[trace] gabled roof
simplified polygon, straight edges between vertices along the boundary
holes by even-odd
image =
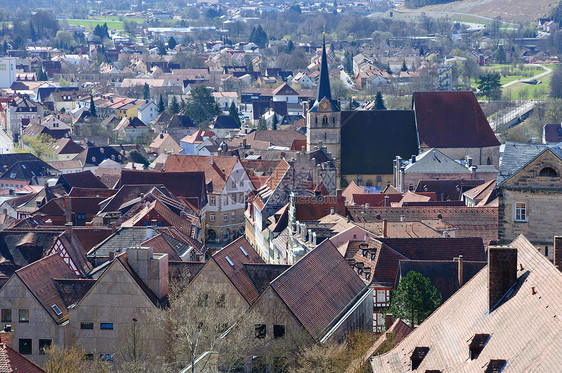
[[[473,92],[415,92],[412,99],[415,115],[420,147],[442,148],[487,147],[500,145],[483,112]]]
[[[62,138],[58,140],[57,140],[53,146],[52,148],[56,154],[77,154],[83,151],[85,149],[69,138]]]
[[[141,247],[152,247],[155,253],[164,253],[169,255],[169,260],[174,261],[182,261],[184,256],[188,253],[190,249],[194,249],[189,244],[181,241],[169,235],[162,233],[160,233],[141,243]]]
[[[316,339],[320,339],[326,331],[347,308],[351,306],[356,297],[365,289],[365,285],[349,266],[330,241],[325,241],[309,253],[273,281],[270,286],[308,332]]]
[[[212,127],[214,129],[239,129],[240,125],[236,122],[235,118],[230,115],[218,115],[215,119],[215,120]]]
[[[407,165],[404,170],[405,173],[422,174],[434,173],[445,174],[471,174],[471,171],[466,167],[434,148],[433,148],[417,156],[415,162]]]
[[[126,130],[128,129],[135,128],[148,128],[141,120],[136,117],[126,118],[128,117],[123,117],[119,124],[115,127],[114,131]]]
[[[168,155],[164,167],[165,172],[189,171],[194,172],[204,172],[205,176],[205,180],[208,185],[210,183],[211,188],[207,187],[209,193],[219,193],[224,189],[226,182],[238,160],[236,157],[216,156],[212,157],[195,155]]]
[[[193,144],[198,144],[203,142],[205,137],[214,137],[215,133],[211,131],[207,130],[199,129],[191,135],[187,135],[180,140],[180,142],[183,142]]]
[[[439,370],[443,372],[480,372],[493,360],[507,360],[502,372],[521,372],[525,371],[546,372],[559,371],[560,360],[562,324],[558,320],[562,302],[559,289],[562,288],[562,273],[522,235],[509,245],[517,249],[517,281],[505,300],[490,313],[489,308],[488,291],[489,283],[489,270],[483,269],[477,274],[398,345],[388,353],[372,358],[373,371],[378,373],[410,371],[410,354],[417,347],[428,347],[429,351],[417,369],[422,372],[430,370]],[[469,344],[476,334],[491,334],[477,359],[469,359]]]
[[[503,156],[497,180],[497,186],[498,188],[524,168],[545,151],[548,149],[552,151],[556,156],[562,160],[562,143],[553,145],[541,144],[533,144],[506,142]]]
[[[300,94],[299,93],[286,83],[284,83],[272,91],[273,96],[278,95],[294,95],[298,96]]]
[[[74,173],[61,174],[57,183],[58,184],[62,184],[69,193],[72,188],[91,188],[108,189],[90,170]]]
[[[106,159],[111,159],[117,162],[122,162],[123,156],[114,148],[110,146],[104,146],[102,147],[89,147],[78,154],[74,159],[81,161],[83,167],[86,166],[97,166]]]
[[[7,180],[17,180],[30,181],[38,177],[47,177],[53,175],[58,171],[45,162],[41,160],[31,160],[29,161],[23,161],[14,163],[13,165],[0,175],[0,179]]]
[[[62,299],[54,282],[53,279],[77,279],[78,277],[68,266],[58,254],[53,254],[17,270],[15,274],[24,284],[55,322],[59,324],[65,321],[68,317],[68,310]],[[59,310],[61,314],[57,314]]]
[[[6,373],[46,373],[43,369],[5,343],[0,343],[0,371]]]
[[[157,199],[156,199],[148,205],[143,207],[140,211],[136,212],[134,216],[122,223],[122,227],[128,227],[137,226],[149,220],[154,219],[158,216],[157,220],[161,225],[173,226],[185,232],[191,232],[191,223],[186,219],[182,218],[168,207]],[[138,202],[144,204],[144,202]]]
[[[120,210],[121,206],[132,199],[138,198],[142,195],[146,194],[156,187],[159,188],[166,188],[162,185],[148,184],[142,184],[138,185],[132,184],[124,185],[112,196],[101,202],[100,203],[100,209],[99,213],[111,212],[115,212]]]
[[[240,237],[222,249],[212,256],[212,260],[217,264],[245,300],[250,306],[258,298],[260,294],[246,271],[245,264],[266,264],[246,239],[245,237]]]
[[[374,111],[342,111],[341,116],[342,127],[341,132],[341,163],[342,175],[380,175],[393,173],[393,162],[397,155],[406,159],[418,153],[418,146],[414,115],[414,111],[384,110],[376,110]]]
[[[459,201],[465,191],[469,190],[484,183],[484,180],[464,179],[460,180],[420,180],[415,190],[415,193],[429,193],[434,192],[438,201]]]

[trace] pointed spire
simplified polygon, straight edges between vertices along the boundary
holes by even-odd
[[[327,61],[326,48],[325,38],[326,34],[324,30],[323,35],[323,46],[321,62],[320,76],[317,96],[316,103],[319,103],[325,96],[328,100],[332,101],[329,77],[329,73]]]

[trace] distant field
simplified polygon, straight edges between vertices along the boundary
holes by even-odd
[[[75,26],[83,26],[88,29],[92,29],[99,24],[100,26],[107,22],[108,29],[119,30],[123,30],[123,22],[119,21],[116,21],[108,19],[68,19],[64,20],[70,25]]]

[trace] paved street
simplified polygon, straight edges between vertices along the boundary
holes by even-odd
[[[10,153],[12,151],[13,147],[13,143],[9,135],[8,135],[2,130],[0,130],[0,154]]]

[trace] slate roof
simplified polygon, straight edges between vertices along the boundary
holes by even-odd
[[[306,136],[299,132],[291,129],[285,129],[287,130],[267,131],[254,131],[247,135],[246,136],[233,139],[229,144],[229,146],[241,146],[244,138],[246,139],[248,145],[255,149],[266,149],[272,146],[281,146],[290,148],[295,140],[306,140]]]
[[[333,111],[339,111],[339,106],[336,101],[332,99],[331,92],[329,71],[328,67],[325,40],[324,41],[322,49],[320,72],[316,101],[310,111],[317,111],[319,106],[320,101],[324,98],[326,98],[331,102]]]
[[[393,162],[397,155],[406,159],[418,153],[417,135],[413,111],[376,110],[374,111],[342,111],[341,116],[342,127],[341,132],[341,163],[342,175],[380,175],[393,173]]]
[[[15,269],[23,267],[40,259],[47,253],[54,243],[57,237],[62,232],[59,230],[14,229],[6,229],[0,232],[0,261],[2,272],[6,269],[12,268],[11,272],[6,274],[11,275]]]
[[[4,170],[11,167],[18,162],[32,161],[36,161],[41,159],[30,153],[8,153],[6,154],[0,154],[0,167]]]
[[[38,159],[38,160],[23,161],[14,163],[13,165],[0,175],[0,179],[7,180],[18,180],[31,181],[39,177],[55,175],[58,171],[44,161]]]
[[[108,189],[90,170],[75,173],[61,174],[57,183],[58,184],[62,184],[67,192],[74,188],[91,188]]]
[[[271,287],[302,325],[314,338],[319,339],[324,335],[327,330],[365,289],[365,285],[349,266],[330,241],[325,241],[308,253],[293,266],[271,282]]]
[[[161,188],[159,187],[166,188],[162,185],[146,184],[135,185],[136,184],[124,185],[112,196],[108,198],[100,203],[100,209],[99,213],[116,212],[120,210],[122,205],[132,199],[138,198],[142,194],[146,194],[151,191],[155,187]]]
[[[240,125],[236,122],[235,118],[230,115],[218,115],[215,119],[212,128],[215,129],[239,129]]]
[[[68,319],[68,310],[58,291],[53,279],[57,278],[68,279],[76,279],[78,278],[70,268],[58,254],[54,254],[47,257],[43,258],[16,271],[16,274],[45,310],[54,321],[59,324]],[[53,307],[53,304],[57,306],[61,312],[59,316]]]
[[[159,253],[165,253],[169,255],[169,260],[178,261],[183,261],[182,257],[187,254],[189,250],[194,248],[187,243],[179,240],[167,234],[161,233],[145,241],[140,245],[143,247],[153,247],[154,252]]]
[[[0,371],[6,373],[46,373],[43,369],[5,343],[0,343]]]
[[[522,143],[506,142],[504,151],[497,180],[497,188],[501,187],[504,183],[521,170],[546,150],[549,149],[562,160],[562,144],[546,145],[548,144],[534,144]]]
[[[429,351],[419,366],[417,371],[438,370],[445,372],[482,372],[492,360],[507,360],[502,373],[520,372],[554,372],[560,370],[560,360],[562,324],[558,321],[562,307],[560,292],[562,285],[562,275],[558,269],[522,235],[509,245],[517,249],[517,281],[505,300],[490,313],[489,309],[488,294],[489,274],[486,269],[479,271],[476,275],[397,346],[389,352],[373,358],[373,371],[378,373],[410,371],[410,355],[415,348],[420,346],[429,347]],[[490,334],[490,337],[477,359],[469,360],[469,343],[476,334]]]
[[[463,193],[471,189],[484,183],[484,180],[462,179],[464,180],[420,180],[415,190],[415,193],[421,193],[434,192],[438,201],[460,201]]]
[[[246,271],[252,282],[258,291],[259,295],[263,293],[273,280],[283,273],[286,270],[291,267],[290,265],[274,264],[253,264],[245,263],[244,266]]]
[[[182,127],[187,128],[192,127],[196,127],[196,126],[193,121],[188,115],[182,114],[176,114],[170,119],[168,127]]]
[[[88,166],[97,166],[101,163],[106,159],[111,159],[119,163],[123,161],[123,156],[114,148],[110,146],[105,146],[101,147],[89,147],[78,154],[73,159],[81,161],[83,167]]]
[[[457,162],[453,159],[447,156],[435,148],[429,150],[416,157],[416,161],[407,165],[404,170],[405,173],[422,174],[434,173],[445,174],[471,174],[471,171],[466,167]]]
[[[245,268],[244,264],[266,264],[246,239],[244,236],[239,238],[223,248],[212,256],[212,260],[216,263],[249,305],[253,304],[260,294],[252,281]]]
[[[123,117],[119,124],[115,127],[114,131],[127,130],[125,129],[134,128],[147,128],[146,124],[144,124],[141,120],[136,117],[129,118],[125,117]]]
[[[483,112],[473,92],[417,92],[413,93],[412,105],[415,112],[416,125],[419,136],[420,147],[441,148],[487,147],[500,145]]]

